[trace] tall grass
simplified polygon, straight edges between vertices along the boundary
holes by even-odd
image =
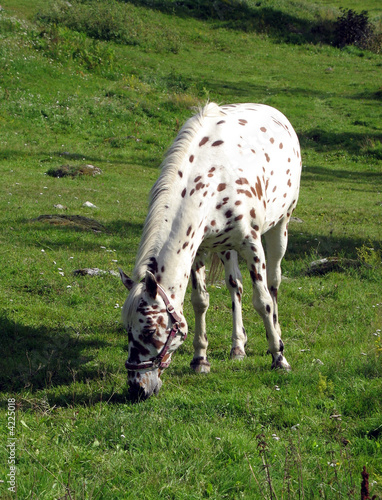
[[[122,3],[115,0],[99,0],[92,2],[85,2],[77,1],[70,3],[63,1],[56,2],[38,14],[38,20],[44,25],[56,25],[65,26],[73,31],[85,34],[89,37],[96,40],[113,41],[120,44],[137,45],[148,51],[152,50],[160,52],[171,52],[178,53],[182,44],[180,32],[174,27],[169,27],[165,22],[165,17],[162,21],[155,18],[155,13],[139,11],[129,3]]]

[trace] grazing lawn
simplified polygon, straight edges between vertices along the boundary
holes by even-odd
[[[352,45],[340,48],[335,45],[334,25],[343,3],[336,0],[315,2],[283,0],[197,2],[162,0],[119,2],[115,0],[65,2],[4,0],[0,14],[0,337],[1,440],[0,457],[0,497],[6,499],[246,499],[295,498],[360,499],[362,468],[368,471],[370,496],[382,497],[382,193],[381,54],[375,37],[372,50]],[[191,333],[162,377],[164,383],[159,395],[136,405],[128,399],[126,380],[127,336],[119,320],[126,291],[115,273],[119,265],[131,275],[147,209],[148,192],[159,174],[158,167],[184,121],[209,99],[218,103],[259,102],[276,107],[290,119],[301,141],[303,165],[300,199],[291,224],[289,247],[282,265],[283,279],[279,295],[279,316],[290,372],[271,371],[264,328],[251,303],[251,281],[244,268],[243,317],[248,336],[247,357],[241,362],[229,360],[231,329],[231,300],[221,278],[208,287],[211,303],[207,318],[211,374],[204,375],[191,372],[193,319],[189,290],[184,310]],[[381,31],[382,8],[377,0],[353,1],[345,4],[356,11],[367,10],[376,33]],[[77,270],[94,267],[106,272],[91,276]]]

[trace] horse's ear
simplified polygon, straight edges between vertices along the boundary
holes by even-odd
[[[133,287],[135,283],[134,282],[134,281],[129,278],[123,271],[121,268],[118,268],[122,282],[126,288],[130,291]]]
[[[148,293],[151,298],[155,299],[157,294],[157,282],[155,277],[150,271],[146,271],[146,275],[145,279],[146,289]]]

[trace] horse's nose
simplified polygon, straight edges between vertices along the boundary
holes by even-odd
[[[129,395],[132,401],[136,402],[140,401],[145,400],[154,394],[157,395],[162,385],[162,381],[158,376],[153,379],[149,379],[146,384],[137,382],[136,380],[129,380]]]
[[[129,395],[132,401],[137,402],[142,400],[146,400],[150,395],[143,386],[135,381],[130,381],[129,384]]]

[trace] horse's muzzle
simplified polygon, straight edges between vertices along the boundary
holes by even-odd
[[[162,385],[162,380],[158,377],[156,380],[156,384],[152,383],[148,384],[148,386],[142,384],[135,381],[129,381],[129,394],[130,398],[133,402],[137,402],[145,400],[152,396],[153,394],[157,395]]]

